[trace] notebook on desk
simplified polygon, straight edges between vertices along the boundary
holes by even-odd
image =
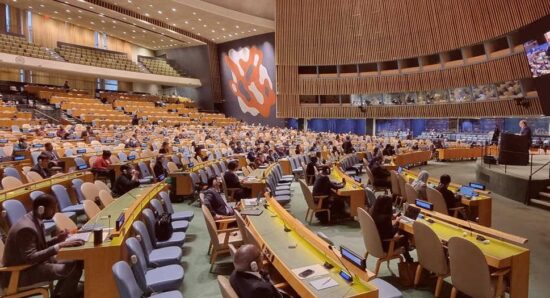
[[[254,216],[258,216],[262,214],[263,212],[264,211],[258,208],[254,208],[252,209],[247,209],[240,211],[241,215]]]

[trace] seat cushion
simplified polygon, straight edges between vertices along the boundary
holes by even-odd
[[[171,216],[173,221],[180,220],[184,220],[191,221],[194,217],[194,212],[190,211],[177,211],[179,212],[174,212]]]
[[[278,184],[290,184],[294,181],[291,179],[290,179],[281,178],[278,182]]]
[[[289,203],[290,203],[291,199],[291,197],[289,196],[276,196],[275,199],[279,204],[283,206]]]
[[[77,205],[73,205],[65,207],[62,211],[63,212],[74,212],[78,214],[84,213],[84,208],[83,204],[75,204]]]
[[[183,298],[183,296],[181,292],[177,291],[170,291],[168,292],[160,293],[149,296],[149,297],[153,298]]]
[[[277,185],[276,188],[276,190],[290,190],[290,185]]]
[[[277,190],[272,194],[275,196],[290,196],[291,193],[290,190]]]
[[[174,231],[179,232],[186,232],[189,226],[189,222],[185,220],[179,220],[177,221],[172,221],[172,227]]]
[[[385,281],[379,278],[375,278],[375,279],[369,281],[369,283],[375,286],[379,291],[378,297],[385,298],[399,298],[403,297],[402,292],[397,289],[397,288]]]
[[[166,241],[158,241],[157,244],[157,248],[160,248],[172,246],[176,246],[180,247],[184,245],[186,237],[186,234],[183,232],[174,232],[171,238]]]
[[[184,276],[184,268],[180,265],[168,265],[157,268],[151,269],[145,273],[145,278],[147,287],[152,290],[156,292],[163,292],[167,291],[178,290],[182,284]]]
[[[149,262],[157,267],[174,264],[179,264],[182,257],[182,248],[174,246],[169,247],[161,248],[157,249],[153,249],[149,255]]]
[[[282,178],[282,180],[293,181],[294,179],[294,175],[284,175],[280,178]]]

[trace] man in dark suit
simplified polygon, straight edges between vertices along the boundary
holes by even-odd
[[[228,170],[225,172],[223,177],[227,188],[238,188],[239,190],[234,193],[234,199],[239,201],[243,198],[250,197],[251,193],[251,189],[243,187],[240,182],[238,176],[234,173],[238,166],[238,164],[236,161],[232,161],[227,166]]]
[[[208,188],[203,192],[204,196],[204,203],[210,211],[212,215],[215,219],[223,218],[225,216],[230,216],[234,215],[234,211],[232,207],[228,206],[221,196],[219,188],[220,183],[217,177],[210,177],[207,182]]]
[[[253,298],[260,297],[262,298],[285,297],[289,296],[276,289],[270,279],[268,273],[261,270],[262,262],[262,255],[260,250],[255,245],[247,244],[240,247],[234,255],[234,265],[235,269],[230,277],[230,284],[240,298]]]
[[[532,133],[531,129],[528,125],[526,120],[521,120],[519,123],[520,129],[521,127],[520,135],[522,136],[526,136],[529,146],[530,148],[532,144]]]
[[[323,166],[320,174],[315,180],[312,192],[316,205],[319,201],[318,197],[322,196],[326,196],[322,204],[322,208],[326,209],[330,209],[331,215],[331,220],[335,220],[339,217],[341,218],[345,217],[345,203],[343,198],[338,198],[334,191],[343,188],[345,185],[345,180],[343,179],[342,183],[335,183],[330,180],[330,175],[331,171],[330,166]],[[317,212],[316,216],[322,224],[328,224],[328,212]]]
[[[52,297],[79,297],[78,286],[83,267],[82,262],[72,261],[61,262],[56,260],[55,256],[61,248],[77,246],[84,244],[79,240],[67,240],[67,231],[63,231],[50,241],[46,241],[43,228],[43,220],[51,219],[56,211],[56,201],[50,194],[44,194],[33,201],[32,211],[26,214],[13,225],[9,230],[4,250],[3,263],[6,266],[33,265],[32,267],[22,271],[19,280],[19,286],[26,286],[43,282],[58,281],[54,290]],[[9,273],[5,273],[1,276],[2,286],[7,286],[9,279]]]
[[[126,165],[122,165],[120,169],[122,174],[117,178],[113,188],[112,188],[114,193],[119,196],[123,195],[127,192],[139,186],[140,185],[139,178],[139,172],[132,167],[134,166]]]
[[[45,179],[51,177],[52,173],[50,169],[50,156],[44,153],[41,153],[37,158],[37,164],[32,167],[31,171],[38,173],[41,177]]]
[[[342,147],[343,150],[345,154],[348,154],[353,153],[353,146],[352,144],[349,136],[347,136],[345,141],[343,142]]]
[[[451,182],[451,178],[449,175],[445,174],[440,177],[440,182],[438,186],[436,188],[442,195],[446,203],[448,210],[449,209],[461,206],[460,205],[461,196],[457,194],[456,196],[452,191],[451,192],[448,188]]]

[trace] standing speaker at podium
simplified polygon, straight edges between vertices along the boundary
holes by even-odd
[[[526,120],[521,120],[519,124],[521,128],[520,134],[503,133],[501,137],[499,151],[499,156],[498,160],[499,164],[512,165],[529,165],[529,149],[531,145],[532,139],[532,133],[530,128],[527,124]]]

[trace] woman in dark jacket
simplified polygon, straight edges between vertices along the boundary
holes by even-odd
[[[399,217],[394,217],[392,207],[392,198],[386,195],[382,195],[377,198],[372,209],[371,215],[376,225],[385,252],[388,251],[390,242],[385,240],[393,239],[395,235],[399,233]],[[405,234],[395,243],[395,249],[402,247],[406,248],[403,254],[407,262],[414,262],[408,251],[409,249],[409,242]]]
[[[165,177],[167,176],[167,172],[163,165],[165,160],[165,159],[164,155],[160,155],[158,156],[157,156],[155,164],[153,168],[154,172],[154,176],[157,180],[161,180],[160,178],[161,176]]]

